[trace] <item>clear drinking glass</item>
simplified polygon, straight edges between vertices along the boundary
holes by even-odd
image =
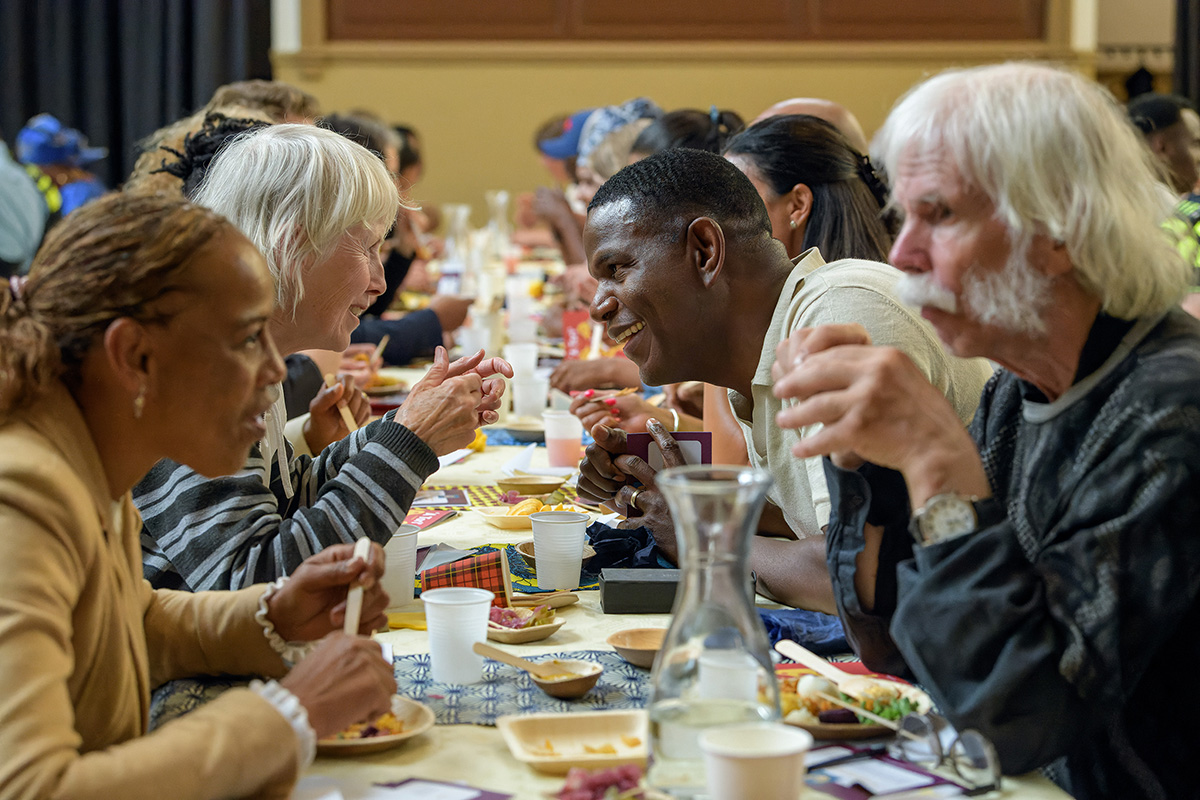
[[[665,469],[654,480],[670,506],[674,520],[682,575],[663,648],[653,670],[650,706],[651,764],[648,777],[651,786],[676,798],[704,797],[704,761],[698,735],[710,727],[780,719],[779,697],[765,629],[754,606],[748,560],[750,544],[772,478],[764,471],[756,469],[705,465]]]

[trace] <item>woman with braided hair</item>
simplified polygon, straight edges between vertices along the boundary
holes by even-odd
[[[0,798],[151,798],[286,797],[298,773],[313,757],[316,739],[387,711],[395,686],[390,669],[369,637],[341,635],[346,591],[355,581],[367,587],[360,634],[383,625],[387,598],[376,582],[384,559],[377,544],[366,564],[347,546],[328,549],[300,565],[289,580],[236,592],[192,593],[153,590],[142,578],[139,519],[129,489],[161,458],[173,458],[208,476],[235,472],[262,431],[261,418],[283,366],[266,325],[274,308],[274,285],[261,254],[230,223],[210,210],[161,196],[111,194],[80,209],[49,234],[24,285],[0,284],[0,755]],[[146,734],[151,689],[169,679],[195,674],[262,675],[280,679],[230,691],[208,705]],[[287,660],[304,659],[288,674]],[[314,649],[293,645],[320,639]]]

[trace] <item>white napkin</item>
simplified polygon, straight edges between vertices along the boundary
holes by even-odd
[[[445,467],[463,460],[473,452],[470,448],[463,448],[451,452],[445,455],[438,457],[439,465],[439,469]]]

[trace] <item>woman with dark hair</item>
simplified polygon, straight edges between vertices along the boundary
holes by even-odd
[[[720,154],[728,139],[744,127],[744,120],[733,110],[719,110],[714,106],[707,112],[696,109],[682,109],[667,113],[655,120],[640,133],[633,145],[631,152],[631,160],[639,160],[644,157],[667,149],[684,148],[698,149]]]
[[[790,257],[794,258],[809,248],[818,247],[826,261],[857,258],[886,263],[892,238],[881,216],[888,192],[867,158],[855,151],[843,134],[827,121],[808,115],[788,115],[765,119],[734,137],[724,149],[725,157],[747,176],[756,187],[767,208],[775,238],[783,242]]]

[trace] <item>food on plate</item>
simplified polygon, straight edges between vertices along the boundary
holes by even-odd
[[[490,622],[503,627],[513,629],[524,629],[552,623],[555,619],[555,612],[549,605],[540,605],[533,608],[491,607],[489,614]]]
[[[382,375],[377,372],[371,374],[364,388],[369,389],[400,388],[404,382],[400,379],[394,376]]]
[[[623,800],[639,800],[645,795],[638,790],[643,774],[641,767],[632,764],[596,770],[592,770],[576,767],[569,771],[563,787],[554,797],[558,800],[603,800],[610,797],[619,797]]]
[[[354,740],[371,738],[375,737],[396,735],[405,732],[404,723],[391,712],[387,712],[375,720],[370,722],[355,724],[329,738],[335,740]]]
[[[545,511],[570,511],[575,510],[569,504],[561,503],[553,505],[542,503],[542,501],[536,498],[526,498],[518,502],[505,513],[509,516],[515,516],[528,515]]]
[[[830,680],[814,675],[780,677],[780,696],[781,710],[786,722],[800,725],[874,723],[818,695],[825,694],[837,697],[885,719],[897,720],[910,713],[927,711],[929,705],[926,696],[914,687],[903,683],[865,677],[857,678],[843,686],[854,692],[857,697],[841,692]]]

